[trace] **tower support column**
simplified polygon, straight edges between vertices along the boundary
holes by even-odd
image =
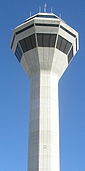
[[[59,160],[60,162],[59,151],[59,117],[58,98],[58,75],[53,72],[45,70],[40,70],[40,72],[38,73],[33,74],[31,77],[31,96],[30,119],[29,138],[29,167],[28,171],[60,171],[60,167]]]

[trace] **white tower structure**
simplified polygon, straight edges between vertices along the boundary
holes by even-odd
[[[14,29],[12,38],[11,43],[11,48],[16,56],[19,62],[22,66],[26,72],[30,79],[31,89],[30,110],[29,143],[28,166],[28,171],[60,171],[60,167],[59,144],[59,112],[58,89],[58,84],[59,80],[78,50],[79,49],[78,38],[78,33],[61,19],[52,13],[39,13],[27,19],[25,22]]]

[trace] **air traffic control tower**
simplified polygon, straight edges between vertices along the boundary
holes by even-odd
[[[11,48],[19,62],[22,66],[26,72],[30,79],[31,96],[30,99],[30,111],[29,118],[30,116],[29,131],[29,143],[28,166],[28,171],[60,171],[60,163],[59,140],[59,111],[58,88],[58,83],[61,77],[68,66],[77,52],[79,48],[78,37],[78,33],[61,19],[52,13],[39,13],[29,18],[23,23],[14,29],[12,38],[11,43]]]

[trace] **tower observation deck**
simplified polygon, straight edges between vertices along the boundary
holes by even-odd
[[[60,171],[60,165],[59,130],[59,113],[58,90],[58,84],[59,80],[77,52],[79,48],[78,37],[78,33],[61,19],[52,13],[39,13],[29,18],[23,23],[17,27],[13,31],[13,35],[11,41],[11,48],[19,62],[26,72],[30,79],[31,96],[30,97],[30,112],[29,116],[30,120],[29,125],[29,142],[28,167],[28,171]]]

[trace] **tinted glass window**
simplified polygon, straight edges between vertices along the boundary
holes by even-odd
[[[64,53],[67,54],[70,49],[72,45],[71,43],[67,41],[66,47],[65,48]]]
[[[70,48],[72,44],[61,36],[59,34],[57,44],[56,48],[57,48],[64,53],[67,54],[70,49]]]
[[[57,47],[59,49],[59,51],[62,43],[63,38],[60,36],[58,36]]]
[[[42,47],[43,43],[43,42],[42,39],[43,41],[42,37],[42,33],[38,33],[37,36],[38,46]]]
[[[20,44],[23,50],[23,52],[26,52],[27,51],[27,47],[26,40],[24,39],[22,40],[20,40]]]
[[[15,56],[16,56],[19,62],[20,62],[20,61],[22,57],[22,52],[18,44],[15,51]]]
[[[19,41],[21,46],[23,50],[23,52],[25,52],[32,49],[36,47],[36,43],[35,34],[32,35],[23,39]]]
[[[58,35],[54,34],[50,34],[42,33],[37,33],[37,36],[38,46],[43,47],[54,47],[55,46],[56,36]]]
[[[68,64],[70,62],[73,56],[73,47],[72,47],[69,53],[68,58]]]
[[[60,47],[61,51],[65,53],[65,50],[67,45],[67,41],[64,39],[62,39],[62,42]]]
[[[50,42],[49,40],[50,46],[51,47],[55,47],[55,44],[57,35],[55,34],[51,34],[50,37]]]
[[[45,47],[49,47],[50,45],[50,35],[48,34],[43,34],[42,37],[43,41],[43,45],[41,46]]]
[[[34,34],[30,36],[30,40],[32,48],[35,48],[36,47],[36,43],[35,34]]]

